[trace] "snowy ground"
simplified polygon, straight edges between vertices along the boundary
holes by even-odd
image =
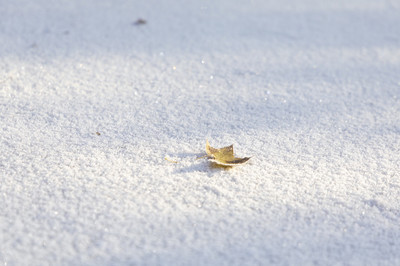
[[[84,1],[13,0],[0,3],[0,265],[335,265],[400,265],[400,2],[396,0],[284,1],[247,0],[161,1],[90,0]],[[229,170],[214,168],[205,160],[196,160],[204,151],[206,138],[215,148],[234,144],[237,156],[253,156],[248,164]],[[145,24],[135,25],[139,18],[146,20]],[[180,162],[171,164],[165,157]]]

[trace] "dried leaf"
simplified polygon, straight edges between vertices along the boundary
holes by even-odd
[[[169,161],[169,162],[177,164],[179,162],[174,160],[168,158],[168,157],[163,158],[167,161]]]
[[[217,149],[210,146],[208,140],[206,142],[206,151],[208,158],[212,160],[214,162],[220,165],[229,166],[233,166],[245,163],[246,162],[250,159],[250,157],[240,158],[238,158],[234,156],[233,145]]]
[[[140,18],[134,22],[133,25],[134,25],[138,26],[143,25],[147,23],[147,21],[141,18]]]

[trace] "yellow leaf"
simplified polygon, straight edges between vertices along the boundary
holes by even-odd
[[[164,157],[165,160],[170,162],[173,163],[177,164],[178,162],[179,161],[172,160],[167,157]]]
[[[235,157],[234,154],[233,149],[233,145],[217,149],[210,146],[208,140],[206,142],[206,152],[209,159],[220,165],[229,166],[233,166],[245,163],[246,162],[250,159],[250,157],[240,158]]]

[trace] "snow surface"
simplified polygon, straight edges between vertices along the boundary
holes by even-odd
[[[241,0],[132,1],[120,0],[15,0],[0,2],[0,265],[357,265],[400,265],[400,2],[396,0],[344,0],[334,1],[300,0],[293,1]],[[195,158],[204,154],[206,138],[214,148],[234,144],[237,156],[253,156],[248,164],[229,170],[220,169]],[[134,24],[140,18],[148,22],[141,25]],[[163,158],[180,161],[175,164]]]

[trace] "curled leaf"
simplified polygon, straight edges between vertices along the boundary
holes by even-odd
[[[206,142],[206,149],[207,157],[214,162],[220,165],[229,166],[233,166],[245,163],[246,162],[250,159],[250,157],[238,158],[234,156],[233,147],[233,145],[217,149],[210,146],[208,140]]]

